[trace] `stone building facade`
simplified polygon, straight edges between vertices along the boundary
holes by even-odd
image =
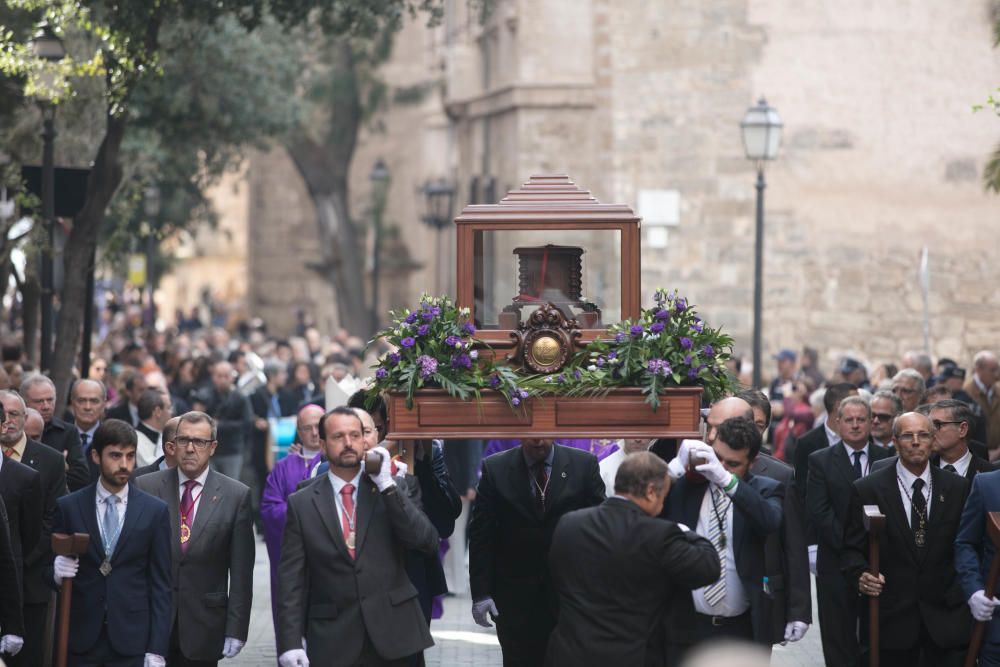
[[[841,354],[852,353],[871,363],[896,359],[903,350],[923,348],[919,257],[924,246],[929,250],[930,353],[965,360],[982,347],[1000,347],[1000,276],[995,227],[1000,201],[981,190],[981,170],[1000,133],[996,116],[970,111],[1000,80],[1000,52],[992,49],[990,0],[914,0],[793,2],[789,0],[495,0],[485,22],[465,0],[446,0],[443,23],[428,29],[420,17],[403,28],[383,75],[392,87],[426,86],[429,92],[419,103],[395,106],[381,117],[381,131],[364,133],[351,172],[355,216],[367,208],[371,165],[381,156],[393,174],[387,215],[417,267],[385,282],[382,301],[387,309],[415,301],[421,291],[453,291],[454,231],[437,235],[420,222],[422,182],[444,176],[457,185],[456,211],[467,202],[490,202],[536,173],[566,173],[602,201],[630,204],[644,215],[643,290],[646,300],[659,285],[687,294],[709,321],[735,335],[737,351],[749,356],[752,322],[755,171],[743,155],[738,122],[761,94],[780,112],[786,129],[779,159],[767,167],[764,285],[764,352],[807,344],[820,349],[826,370]],[[314,288],[318,278],[289,258],[300,257],[311,212],[285,156],[271,154],[266,169],[250,166],[249,311],[285,308],[298,297],[315,306],[336,296]]]

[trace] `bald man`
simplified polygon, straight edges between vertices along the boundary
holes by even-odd
[[[324,412],[320,406],[310,404],[300,409],[297,416],[296,442],[301,445],[301,450],[291,453],[276,463],[266,479],[261,502],[261,517],[271,570],[271,598],[275,627],[277,627],[276,606],[278,596],[277,585],[281,546],[285,523],[288,496],[296,491],[301,482],[310,478],[322,459],[318,426]]]

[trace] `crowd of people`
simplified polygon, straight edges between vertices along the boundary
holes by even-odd
[[[55,591],[73,579],[67,652],[72,665],[210,665],[239,655],[248,637],[257,536],[267,543],[277,660],[282,665],[421,665],[442,594],[471,590],[473,621],[495,627],[506,665],[679,665],[701,646],[729,638],[753,643],[766,654],[774,644],[800,641],[814,622],[810,579],[815,576],[818,625],[827,666],[860,665],[872,649],[866,600],[878,597],[882,664],[962,665],[974,622],[989,621],[1000,600],[984,593],[994,549],[984,518],[1000,504],[1000,367],[991,351],[976,353],[968,371],[954,361],[913,353],[869,372],[862,362],[845,357],[829,379],[819,372],[815,351],[781,350],[769,392],[744,390],[704,408],[701,440],[563,440],[391,442],[386,404],[359,389],[340,404],[327,404],[327,379],[364,378],[383,350],[340,331],[328,339],[307,325],[292,340],[273,339],[258,325],[237,330],[188,326],[170,333],[110,333],[91,361],[88,374],[73,381],[63,410],[52,381],[29,365],[17,344],[4,345],[0,390],[0,655],[9,665],[49,665],[55,650],[51,625]],[[990,623],[978,664],[1000,664],[1000,624]],[[295,422],[295,444],[276,462],[275,423],[290,418]],[[86,550],[54,553],[52,533],[89,534]],[[872,505],[885,516],[885,529],[873,538],[864,518]],[[882,548],[878,572],[868,562],[871,538]]]

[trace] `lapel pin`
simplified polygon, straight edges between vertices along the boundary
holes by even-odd
[[[212,498],[212,502],[216,502],[218,498],[218,496],[213,496]]]
[[[566,472],[562,472],[561,477],[565,479],[567,477],[567,473]]]
[[[944,502],[944,498],[943,494],[941,495],[939,495],[939,502]]]

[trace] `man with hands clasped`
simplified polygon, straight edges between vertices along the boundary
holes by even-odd
[[[970,636],[971,618],[954,567],[954,543],[969,484],[963,477],[928,464],[935,432],[930,419],[922,414],[910,412],[895,418],[892,435],[898,455],[895,465],[885,465],[855,482],[845,528],[843,566],[850,583],[862,596],[879,597],[880,663],[887,665],[925,664],[945,667],[962,665]],[[868,551],[869,536],[863,524],[865,505],[877,505],[887,521],[880,538],[880,571],[877,576],[869,572]]]
[[[351,408],[338,407],[326,413],[319,423],[320,440],[329,463],[328,472],[289,497],[278,578],[278,642],[280,667],[307,667],[311,662],[324,665],[405,665],[408,658],[433,644],[414,587],[407,575],[404,563],[406,548],[429,554],[435,553],[440,539],[430,521],[398,487],[392,476],[392,463],[387,449],[379,446],[370,450],[382,455],[381,469],[374,475],[363,474],[364,442],[362,421]]]
[[[95,431],[89,455],[99,469],[99,481],[60,499],[52,532],[69,534],[84,533],[90,536],[88,550],[80,557],[55,556],[51,580],[60,587],[65,579],[74,579],[69,629],[69,664],[75,666],[164,667],[168,651],[171,623],[171,578],[169,512],[164,502],[141,491],[128,481],[134,468],[137,437],[134,429],[123,421],[112,419],[103,422]]]
[[[766,537],[781,528],[784,486],[775,480],[750,474],[749,470],[761,447],[761,437],[753,421],[744,417],[733,417],[718,425],[713,445],[685,439],[668,467],[674,481],[661,516],[690,527],[715,545],[722,567],[722,575],[718,581],[693,591],[686,605],[676,607],[664,623],[669,663],[673,663],[692,646],[716,637],[730,637],[770,645],[771,635],[768,619],[762,613],[772,592],[765,576],[764,547]]]

